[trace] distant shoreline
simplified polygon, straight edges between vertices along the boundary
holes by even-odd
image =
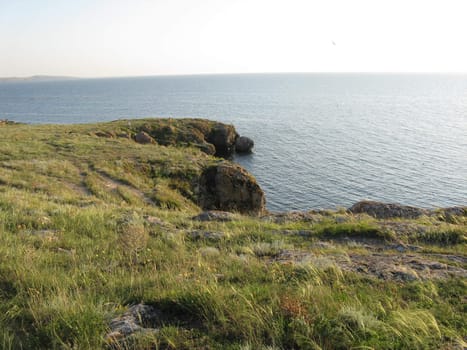
[[[74,80],[81,79],[77,77],[65,76],[58,76],[38,75],[34,75],[36,76],[22,77],[0,77],[0,82],[27,82],[36,81],[40,82],[45,81],[50,81],[69,80]]]

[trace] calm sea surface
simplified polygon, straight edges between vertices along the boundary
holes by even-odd
[[[229,75],[95,79],[43,82],[18,82],[0,83],[0,118],[29,123],[86,123],[153,116],[164,117],[202,117],[234,124],[240,134],[254,138],[256,145],[254,154],[235,159],[254,174],[265,191],[269,210],[331,208],[350,205],[363,198],[427,207],[467,205],[467,75],[424,75],[340,74],[260,74],[256,75]]]

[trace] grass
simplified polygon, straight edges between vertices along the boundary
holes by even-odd
[[[372,349],[462,349],[467,329],[465,302],[467,283],[463,277],[403,282],[348,271],[329,259],[336,254],[349,256],[367,248],[340,245],[339,239],[372,238],[384,242],[402,239],[381,229],[377,220],[350,216],[347,222],[337,223],[335,219],[344,213],[330,213],[318,222],[286,221],[282,223],[242,216],[231,222],[197,222],[190,219],[201,210],[196,203],[196,180],[202,169],[218,160],[190,146],[201,136],[188,134],[206,126],[200,121],[145,120],[92,125],[56,126],[0,125],[0,301],[0,349]],[[421,245],[425,251],[441,251],[466,257],[465,228],[463,218],[450,218],[449,224],[430,217],[422,224],[433,229],[427,235],[410,235],[411,242]],[[165,317],[155,333],[137,333],[125,339],[108,340],[109,321],[124,312],[128,306],[141,302],[156,306]],[[115,136],[122,132],[133,133],[143,129],[151,131],[168,145],[140,145],[127,138]],[[275,261],[283,251],[310,252],[317,259],[296,263]],[[195,230],[219,233],[215,238],[193,238],[189,233]],[[323,240],[331,242],[335,247],[316,249],[314,243]],[[96,131],[106,132],[113,137],[96,137]],[[305,230],[309,235],[293,234]]]

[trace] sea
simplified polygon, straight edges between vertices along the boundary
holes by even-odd
[[[241,135],[251,137],[255,143],[254,153],[233,158],[253,174],[265,192],[268,210],[277,211],[344,208],[364,199],[430,208],[467,205],[467,75],[457,74],[324,74],[257,74],[170,76],[4,82],[0,84],[0,118],[31,124],[56,123],[87,123],[147,117],[186,117],[205,118],[233,124]]]

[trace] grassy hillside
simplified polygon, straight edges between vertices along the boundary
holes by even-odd
[[[202,169],[220,160],[200,151],[206,147],[198,131],[210,122],[196,121],[145,120],[88,125],[40,126],[0,124],[0,349],[389,349],[461,349],[467,345],[467,275],[466,216],[444,215],[424,216],[416,220],[377,220],[365,214],[351,215],[347,211],[273,214],[257,218],[235,214],[227,221],[197,221],[192,218],[202,210],[197,205],[196,183]],[[129,324],[129,306],[140,304],[150,306],[151,316],[137,315],[133,320],[139,328],[126,332],[117,326]],[[136,143],[132,138],[145,125],[158,142],[144,145]],[[166,130],[159,135],[167,142],[159,142],[155,130]]]

